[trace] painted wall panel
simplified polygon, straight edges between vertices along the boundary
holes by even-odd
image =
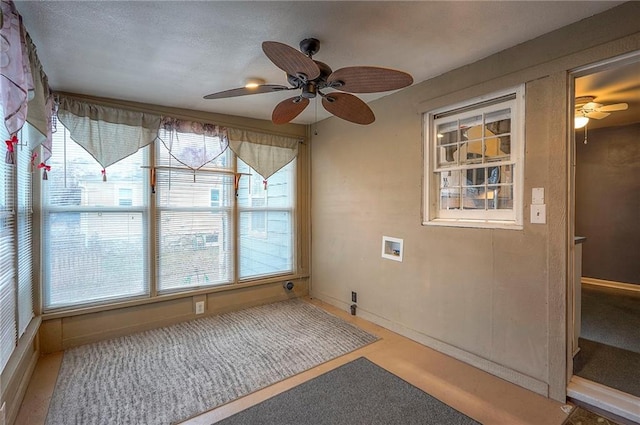
[[[318,134],[312,138],[312,295],[346,309],[350,303],[350,291],[357,291],[360,314],[422,342],[453,353],[482,368],[552,398],[564,401],[566,386],[566,304],[568,228],[568,118],[570,69],[640,48],[640,23],[627,19],[629,13],[640,13],[640,4],[628,3],[608,13],[586,20],[372,102],[376,122],[363,128],[331,117],[317,125]],[[421,226],[422,178],[422,113],[520,84],[526,83],[526,151],[523,202],[525,227],[521,230],[453,228]],[[532,187],[545,187],[548,224],[530,224],[528,211]],[[404,238],[403,263],[380,259],[381,235]],[[580,35],[585,28],[596,29],[585,41]]]

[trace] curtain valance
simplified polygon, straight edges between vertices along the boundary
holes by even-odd
[[[228,130],[230,147],[236,155],[260,174],[264,179],[268,179],[272,175],[290,162],[297,156],[299,139],[256,132],[230,128]]]
[[[299,139],[234,128],[228,128],[214,124],[194,121],[108,106],[61,95],[58,106],[58,118],[70,133],[72,139],[90,153],[104,168],[128,156],[157,139],[163,143],[173,158],[193,170],[197,170],[212,161],[230,147],[236,155],[266,179],[283,167],[297,156]]]
[[[158,136],[169,152],[171,156],[184,165],[194,170],[199,169],[209,162],[215,159],[226,150],[229,144],[226,128],[215,125],[193,121],[183,120],[169,117],[165,117],[161,119],[161,124]]]
[[[27,119],[27,105],[30,93],[33,89],[33,82],[26,43],[26,31],[12,1],[2,1],[0,4],[2,19],[0,30],[0,98],[4,114],[5,126],[10,134],[14,134],[21,129]]]
[[[23,24],[21,17],[18,13],[12,1],[3,0],[0,4],[1,19],[0,26],[0,101],[4,117],[4,124],[8,132],[13,136],[11,140],[7,140],[7,149],[6,162],[14,163],[13,151],[14,145],[20,142],[22,146],[27,146],[32,150],[41,145],[43,146],[41,162],[44,164],[51,156],[52,129],[52,117],[54,109],[54,104],[48,84],[47,77],[37,56],[36,49]],[[36,154],[32,154],[31,160],[34,164]],[[18,140],[17,133],[22,130],[20,136],[22,140]],[[24,126],[25,122],[29,122],[30,126]]]
[[[46,163],[51,156],[52,144],[53,122],[52,122],[56,106],[52,96],[48,83],[48,79],[37,56],[36,47],[27,33],[26,40],[29,56],[29,60],[31,71],[33,78],[33,96],[29,103],[27,118],[27,122],[32,125],[28,127],[29,131],[28,136],[29,146],[33,151],[37,146],[42,145],[42,157],[39,162]],[[34,129],[38,131],[31,131]]]
[[[145,113],[89,103],[83,101],[60,96],[58,108],[58,119],[68,130],[72,139],[90,153],[103,168],[107,167],[129,156],[156,139],[162,116],[149,113]]]

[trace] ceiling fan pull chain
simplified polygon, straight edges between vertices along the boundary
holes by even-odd
[[[585,125],[584,130],[584,137],[585,135],[583,143],[586,145],[587,143],[587,125]]]

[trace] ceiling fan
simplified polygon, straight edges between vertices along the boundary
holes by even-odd
[[[576,118],[580,117],[592,119],[602,119],[610,115],[611,112],[620,111],[628,109],[628,103],[619,103],[604,105],[600,103],[594,102],[595,98],[594,96],[582,96],[575,99],[575,114]]]
[[[288,82],[291,86],[268,84],[260,84],[254,87],[243,87],[222,91],[204,96],[204,99],[217,99],[264,93],[299,90],[300,93],[279,103],[272,112],[272,121],[276,124],[288,123],[300,114],[317,95],[322,96],[322,106],[332,114],[347,121],[364,125],[374,122],[375,118],[373,112],[365,102],[350,93],[370,93],[394,90],[409,86],[413,83],[413,78],[405,72],[386,68],[366,66],[345,67],[334,71],[325,63],[314,60],[313,56],[319,51],[320,43],[316,38],[308,38],[300,41],[300,51],[280,42],[266,41],[262,43],[263,52],[276,66],[286,72]],[[324,92],[328,89],[333,89],[337,91]]]

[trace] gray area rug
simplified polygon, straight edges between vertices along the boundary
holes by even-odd
[[[46,421],[46,425],[75,424],[87,425],[96,424],[169,424],[181,421],[286,378],[375,341],[377,338],[307,302],[296,299],[196,320],[168,327],[70,349],[65,352]]]
[[[378,425],[466,425],[479,423],[366,359],[361,357],[355,360],[234,415],[217,423],[217,425],[341,425]]]

